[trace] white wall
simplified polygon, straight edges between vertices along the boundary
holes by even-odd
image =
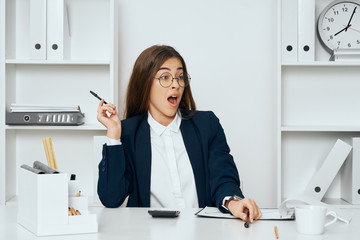
[[[134,63],[138,55],[146,48],[155,44],[166,44],[175,47],[185,59],[190,74],[192,78],[191,87],[199,110],[213,110],[220,119],[226,134],[229,146],[236,162],[243,185],[243,190],[247,197],[254,198],[260,207],[276,207],[276,92],[277,34],[277,0],[259,0],[255,1],[235,0],[184,0],[180,1],[160,0],[118,0],[119,4],[119,94],[119,108],[123,111],[127,84]]]

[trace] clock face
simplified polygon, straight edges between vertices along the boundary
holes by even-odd
[[[339,1],[335,1],[325,8],[321,14],[318,20],[318,32],[321,40],[326,49],[331,52],[335,49],[360,49],[360,1],[347,1],[341,0]]]

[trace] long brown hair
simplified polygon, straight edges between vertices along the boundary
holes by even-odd
[[[135,63],[133,69],[129,82],[127,92],[125,114],[125,118],[129,118],[138,114],[142,114],[147,112],[149,108],[149,98],[151,86],[155,76],[159,69],[167,59],[174,57],[178,58],[182,64],[184,73],[188,73],[185,62],[181,55],[172,47],[164,45],[155,45],[146,49],[140,54]],[[196,110],[196,106],[191,91],[190,85],[185,87],[183,95],[179,105],[179,109],[190,110]]]

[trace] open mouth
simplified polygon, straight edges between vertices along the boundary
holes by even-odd
[[[167,97],[169,98],[167,99],[170,104],[174,106],[175,105],[177,105],[177,98],[178,100],[177,96],[169,96],[171,97]]]

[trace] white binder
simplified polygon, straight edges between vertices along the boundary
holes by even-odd
[[[281,46],[282,62],[297,62],[297,53],[298,49],[297,45],[298,41],[297,42],[298,26],[298,0],[281,0],[281,17],[282,15],[281,24]]]
[[[345,160],[351,151],[352,147],[348,144],[339,139],[338,139],[318,171],[314,175],[306,187],[303,196],[305,196],[315,200],[321,200],[340,169]]]
[[[298,62],[311,61],[315,61],[315,0],[298,0]]]
[[[346,201],[352,204],[360,204],[360,138],[356,137],[357,138],[352,138],[352,145],[353,149],[351,154],[350,154],[348,159],[345,161],[344,166],[342,170],[341,177],[341,198]]]
[[[30,57],[31,59],[42,60],[46,60],[46,52],[47,48],[46,39],[46,32],[47,10],[47,0],[30,0]]]
[[[64,52],[65,30],[64,32],[65,26],[65,0],[48,0],[47,3],[47,59],[52,60],[64,60]]]

